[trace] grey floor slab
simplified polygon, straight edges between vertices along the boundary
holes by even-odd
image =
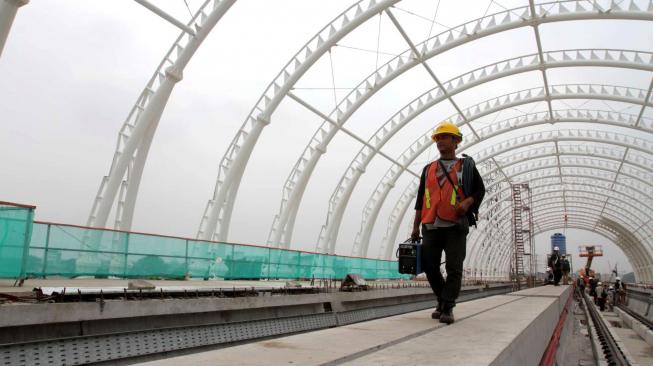
[[[453,326],[449,326],[407,342],[402,343],[347,363],[353,365],[431,365],[435,364],[448,365],[488,365],[498,359],[502,352],[511,346],[524,330],[530,326],[540,327],[540,324],[533,324],[541,314],[549,309],[557,312],[557,306],[553,306],[558,299],[551,297],[527,297],[515,302],[509,303],[497,308],[457,322]],[[528,345],[539,344],[547,345],[551,332],[542,327],[541,331],[542,339],[531,339],[525,340]],[[550,326],[555,327],[555,323]]]
[[[430,318],[431,309],[417,312],[308,333],[301,334],[221,349],[144,363],[142,365],[213,365],[217,363],[228,365],[278,365],[282,364],[317,365],[371,352],[375,352],[398,342],[405,342],[435,331],[447,326]],[[459,304],[456,308],[456,315],[459,321],[522,299],[522,297],[510,296],[495,296],[490,298],[486,298]]]

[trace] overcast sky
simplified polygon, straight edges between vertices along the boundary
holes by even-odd
[[[136,99],[180,31],[133,1],[54,0],[31,2],[19,10],[0,60],[0,145],[3,167],[0,171],[0,200],[37,205],[37,220],[85,225],[102,177],[108,173],[119,129]],[[172,95],[156,132],[140,187],[132,230],[194,238],[207,200],[213,195],[218,164],[230,142],[265,88],[292,56],[320,29],[354,2],[341,0],[238,0],[221,20],[192,59]],[[280,202],[284,182],[321,120],[296,103],[285,99],[260,138],[247,167],[234,209],[229,241],[264,245]],[[376,16],[341,41],[300,80],[294,92],[328,114],[334,106],[333,82],[338,100],[386,60],[408,48],[386,15]],[[336,137],[319,163],[305,193],[295,227],[293,248],[313,250],[320,230],[325,221],[329,197],[348,164],[362,146],[356,140],[342,134]],[[540,27],[544,50],[575,48],[616,48],[653,51],[653,25],[637,21],[586,21],[544,25]],[[416,43],[453,26],[492,13],[527,4],[524,0],[485,1],[403,0],[392,11]],[[480,66],[537,51],[533,28],[524,28],[492,36],[455,49],[428,62],[442,81]],[[435,85],[423,68],[415,68],[388,85],[354,115],[346,127],[365,139],[400,108]],[[361,210],[390,163],[376,158],[359,182],[344,217],[336,252],[347,255],[360,226]],[[647,89],[652,73],[612,69],[572,68],[547,71],[549,83],[604,83]],[[501,79],[453,97],[463,108],[504,93],[543,85],[540,72],[532,72]],[[450,103],[442,103],[416,119],[383,149],[388,155],[397,156],[416,138],[455,111]],[[630,268],[621,250],[602,236],[577,230],[566,230],[570,252],[581,244],[603,244],[608,256],[596,262],[601,272],[618,262],[620,270]],[[371,242],[380,243],[390,211],[411,178],[404,174],[384,205]],[[554,110],[578,107],[639,113],[639,108],[626,104],[572,100],[554,103]],[[183,0],[151,1],[185,23],[191,18]],[[542,102],[478,120],[483,125],[524,112],[547,110]],[[536,237],[539,254],[547,252],[550,231]],[[417,170],[437,154],[432,148],[411,167]],[[409,211],[399,235],[406,237],[412,217]],[[195,12],[202,2],[188,0],[190,11]],[[379,245],[371,244],[370,255],[376,257]],[[649,108],[644,115],[653,116]]]

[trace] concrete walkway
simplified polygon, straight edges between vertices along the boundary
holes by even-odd
[[[455,309],[456,323],[447,326],[430,318],[431,310],[422,311],[308,333],[301,334],[176,357],[143,363],[143,365],[213,365],[217,362],[230,365],[293,364],[303,365],[340,364],[363,365],[408,365],[427,364],[460,365],[526,365],[538,363],[549,341],[571,289],[567,286],[547,286],[461,303]]]

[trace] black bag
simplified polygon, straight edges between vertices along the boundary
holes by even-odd
[[[398,261],[398,272],[402,274],[408,274],[417,275],[423,272],[421,264],[421,258],[422,246],[421,242],[411,242],[411,238],[399,244],[396,254]]]

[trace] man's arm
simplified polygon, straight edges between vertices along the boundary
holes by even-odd
[[[423,169],[420,179],[420,184],[418,188],[417,198],[416,196],[415,210],[416,212],[413,224],[413,229],[411,233],[411,240],[415,241],[419,240],[420,236],[420,228],[423,198],[425,190],[425,180],[426,172],[428,165]]]
[[[411,240],[414,241],[418,241],[420,236],[420,232],[421,214],[422,210],[418,210],[414,211],[416,212],[413,224],[413,229],[411,235]]]
[[[474,165],[473,174],[473,190],[471,195],[474,199],[475,207],[477,211],[480,205],[480,204],[484,197],[485,193],[485,188],[483,180],[480,174]]]
[[[475,165],[474,164],[472,172],[472,189],[471,193],[467,198],[456,205],[456,211],[457,215],[462,216],[470,212],[477,212],[481,202],[485,194],[485,187],[482,178]]]

